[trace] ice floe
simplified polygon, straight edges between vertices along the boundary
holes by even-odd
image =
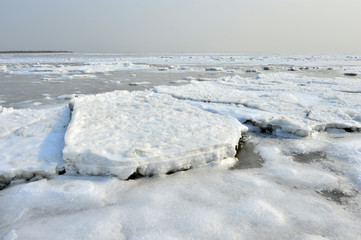
[[[18,109],[4,108],[0,107],[0,185],[4,186],[17,179],[29,180],[33,178],[49,177],[57,174],[57,167],[64,164],[62,157],[62,150],[64,143],[64,136],[69,119],[69,109],[66,107],[51,108],[39,110],[31,109]]]
[[[0,72],[6,73],[8,70],[7,69],[7,65],[0,65]]]
[[[182,102],[167,95],[150,92],[137,92],[117,91],[109,93],[80,97],[74,100],[72,118],[65,136],[64,160],[82,174],[99,175],[114,175],[124,179],[135,173],[147,176],[185,169],[234,156],[236,152],[235,148],[241,135],[241,131],[247,129],[233,117],[217,115],[199,109]]]
[[[273,133],[288,133],[300,136],[308,136],[314,132],[325,131],[332,129],[342,129],[346,131],[361,131],[361,125],[358,114],[361,110],[361,95],[350,92],[361,88],[361,81],[357,79],[306,77],[288,73],[271,73],[267,74],[260,74],[254,78],[245,78],[237,76],[220,78],[215,81],[208,81],[204,82],[192,81],[188,85],[178,86],[156,86],[154,91],[169,94],[178,99],[187,100],[193,105],[212,112],[234,116],[242,122],[255,125],[265,131]]]

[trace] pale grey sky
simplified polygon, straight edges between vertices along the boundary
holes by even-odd
[[[0,0],[0,50],[70,50],[78,52],[230,52],[287,53],[334,53],[361,54],[361,0],[101,0]]]

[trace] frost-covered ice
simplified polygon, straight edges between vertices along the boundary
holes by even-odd
[[[237,76],[220,78],[216,81],[207,82],[191,81],[189,85],[179,86],[159,86],[155,87],[156,92],[169,94],[178,99],[189,100],[195,105],[209,111],[234,116],[242,122],[251,123],[268,131],[276,133],[283,132],[303,136],[309,135],[314,132],[325,131],[329,129],[343,129],[347,131],[361,131],[361,94],[361,83],[360,79],[332,78],[323,78],[309,77],[286,73],[271,73],[269,74],[260,74],[254,78],[245,78]]]
[[[247,129],[234,118],[214,114],[204,111],[175,99],[167,95],[150,92],[138,92],[119,91],[108,93],[81,97],[74,99],[72,118],[65,136],[64,160],[82,174],[103,175],[115,175],[123,179],[127,178],[135,172],[146,176],[180,170],[235,156],[239,138],[241,137],[241,131]]]
[[[16,179],[24,179],[29,180],[35,177],[48,177],[56,174],[56,167],[63,164],[62,155],[62,150],[64,142],[64,136],[67,125],[69,121],[69,109],[66,107],[51,108],[39,110],[31,109],[20,109],[4,108],[0,107],[0,184],[7,184]]]
[[[278,143],[274,144],[270,141],[266,147],[270,150],[265,167],[245,170],[228,170],[228,165],[218,164],[211,166],[154,178],[145,178],[132,181],[121,181],[115,178],[93,177],[79,177],[59,176],[54,179],[38,181],[9,188],[0,192],[1,203],[0,210],[0,236],[42,239],[96,239],[100,237],[104,239],[277,239],[358,239],[361,233],[359,225],[361,217],[359,204],[361,200],[359,194],[344,200],[349,204],[339,204],[319,194],[323,190],[343,187],[345,192],[353,195],[350,185],[340,174],[335,174],[332,169],[327,169],[317,164],[306,164],[296,163],[280,152]],[[265,150],[261,143],[259,150]],[[256,142],[263,139],[253,139]]]
[[[317,240],[360,239],[361,205],[361,104],[361,79],[360,56],[272,56],[186,55],[166,56],[132,55],[61,54],[57,55],[0,55],[0,102],[22,107],[32,106],[26,109],[0,108],[0,177],[3,187],[12,180],[16,180],[0,192],[0,239],[288,239]],[[247,138],[241,138],[237,161],[233,156],[238,139],[247,130],[242,123],[249,127]],[[155,86],[154,89],[141,92],[119,91],[94,95],[87,94],[112,91],[118,89],[143,90]],[[72,101],[73,112],[70,127],[66,130],[69,119],[68,101]],[[67,167],[65,175],[56,175],[57,165]],[[63,107],[43,106],[54,103],[53,99],[63,103]],[[131,179],[140,175],[158,175],[151,178]],[[32,96],[27,95],[31,87],[38,90]],[[356,73],[345,77],[346,72]],[[129,181],[123,181],[133,173]],[[186,171],[174,172],[200,166]],[[44,101],[35,98],[39,95]],[[12,97],[18,94],[21,98]]]

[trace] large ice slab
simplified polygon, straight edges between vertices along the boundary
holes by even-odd
[[[79,97],[74,100],[72,118],[65,136],[65,147],[63,151],[64,160],[82,174],[99,175],[115,175],[124,180],[136,172],[143,175],[150,175],[185,169],[229,157],[233,157],[236,152],[235,148],[241,135],[241,131],[246,128],[234,118],[210,113],[177,100],[168,95],[145,92],[116,91],[109,93]]]
[[[340,78],[316,78],[281,72],[281,73],[260,74],[255,78],[243,78],[238,76],[221,78],[216,81],[210,82],[191,81],[189,85],[179,86],[158,86],[154,88],[156,92],[169,94],[178,99],[191,100],[192,104],[209,111],[233,116],[244,122],[250,122],[268,131],[275,132],[284,132],[302,136],[306,136],[319,131],[323,131],[333,128],[343,129],[347,131],[361,131],[361,104],[361,81],[357,78],[352,79]]]
[[[64,136],[69,119],[69,110],[66,106],[38,110],[32,109],[22,109],[2,108],[0,105],[0,186],[9,183],[14,180],[19,179],[23,179],[28,180],[34,177],[45,177],[55,175],[57,170],[58,165],[63,163],[62,156],[62,150],[64,142]]]

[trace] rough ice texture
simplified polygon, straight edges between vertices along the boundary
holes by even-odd
[[[124,180],[136,172],[142,175],[150,175],[185,169],[229,157],[233,157],[236,153],[235,148],[241,135],[241,130],[246,128],[233,117],[217,115],[204,111],[175,99],[168,95],[158,94],[151,92],[137,92],[117,91],[109,93],[80,97],[74,100],[72,118],[65,136],[65,147],[63,151],[64,160],[82,174],[99,175],[115,175]]]
[[[220,166],[194,169],[190,171],[180,172],[164,177],[140,179],[133,181],[122,181],[116,178],[60,176],[49,180],[45,179],[27,184],[18,185],[0,192],[0,235],[7,239],[73,239],[256,239],[327,239],[331,240],[344,239],[358,239],[361,233],[360,224],[360,194],[344,200],[349,203],[338,204],[318,193],[320,190],[337,188],[346,193],[351,190],[349,184],[342,175],[334,172],[340,170],[340,164],[337,160],[331,168],[316,164],[305,164],[293,162],[291,157],[283,154],[280,148],[282,140],[260,138],[261,144],[257,147],[267,159],[264,168],[237,170],[230,170],[226,167]],[[302,146],[304,138],[289,139]]]
[[[221,78],[216,81],[209,82],[191,81],[189,85],[179,86],[158,86],[154,88],[156,92],[169,94],[178,99],[190,100],[192,104],[209,111],[233,116],[243,122],[251,123],[267,131],[275,133],[283,132],[303,136],[308,136],[314,132],[325,131],[334,128],[350,131],[361,131],[360,117],[361,107],[361,94],[361,81],[357,79],[333,78],[319,78],[302,76],[286,73],[270,73],[268,74],[260,74],[255,78],[243,78],[238,76]]]
[[[143,65],[139,64],[135,65],[133,63],[124,61],[113,60],[102,60],[91,62],[86,62],[90,59],[84,59],[85,62],[75,63],[65,61],[63,65],[59,65],[44,63],[22,64],[24,65],[19,64],[15,66],[9,65],[10,71],[6,65],[0,65],[0,72],[4,72],[12,74],[36,74],[59,75],[60,73],[62,79],[71,78],[92,78],[96,77],[93,73],[102,73],[118,71],[131,70],[142,70],[150,68],[148,65]]]
[[[213,79],[214,83],[202,83],[192,82],[189,86],[173,89],[172,95],[194,100],[186,102],[206,110],[236,117],[243,122],[249,120],[268,131],[275,129],[273,133],[298,132],[313,135],[303,138],[276,138],[272,136],[251,134],[245,146],[251,142],[263,161],[263,167],[248,169],[228,169],[234,158],[212,162],[205,167],[154,178],[145,178],[134,181],[122,181],[116,178],[61,175],[25,184],[14,185],[0,191],[0,239],[226,239],[275,239],[316,240],[361,239],[361,201],[361,133],[347,133],[338,129],[322,133],[322,124],[329,123],[337,127],[350,123],[351,128],[361,121],[359,106],[360,78],[315,78],[283,73],[262,75],[256,78]],[[148,63],[153,60],[155,64],[205,63],[214,66],[231,61],[240,65],[274,63],[310,65],[318,66],[321,61],[337,70],[360,73],[360,64],[361,57],[357,57],[355,67],[350,68],[344,58],[322,56],[305,58],[287,57],[209,57],[185,57],[176,57],[141,59],[131,62]],[[40,118],[42,111],[28,110],[18,110],[22,117],[3,120],[0,125],[2,139],[8,141],[17,128],[16,121],[24,120],[19,126],[27,126],[31,119]],[[91,102],[83,104],[88,115],[94,118],[94,126],[98,126],[102,111],[106,112],[108,105],[103,96],[98,99],[99,105]],[[52,116],[49,112],[38,124],[31,124],[26,130],[46,129],[47,124],[52,125]],[[89,124],[85,119],[83,132],[86,136],[97,139],[94,133],[101,131],[89,131]],[[132,109],[132,102],[143,97],[126,93],[130,96],[120,101],[129,103],[128,109]],[[145,101],[139,100],[142,104],[128,116],[144,115]],[[23,150],[34,146],[34,141],[22,144]],[[52,56],[41,63],[60,62]],[[28,59],[11,57],[15,64]],[[12,150],[8,152],[14,160],[19,152]],[[156,94],[160,103],[169,98]],[[113,117],[120,118],[125,115],[117,111]],[[10,112],[10,117],[16,110],[4,109],[3,112]],[[249,155],[250,160],[257,160],[258,156]],[[184,107],[187,117],[191,107]],[[116,121],[104,120],[110,126]],[[158,88],[169,92],[171,88]],[[309,111],[301,106],[310,106]],[[13,66],[2,67],[12,70]],[[242,157],[236,164],[242,164]],[[90,104],[98,106],[103,104],[104,109]],[[34,64],[40,61],[34,59]],[[337,125],[335,119],[340,119]]]
[[[16,179],[23,179],[28,180],[34,177],[49,176],[56,174],[56,167],[63,162],[62,157],[63,140],[66,128],[69,121],[69,109],[66,107],[60,107],[37,110],[33,109],[20,109],[4,108],[0,107],[0,184],[7,184]]]

